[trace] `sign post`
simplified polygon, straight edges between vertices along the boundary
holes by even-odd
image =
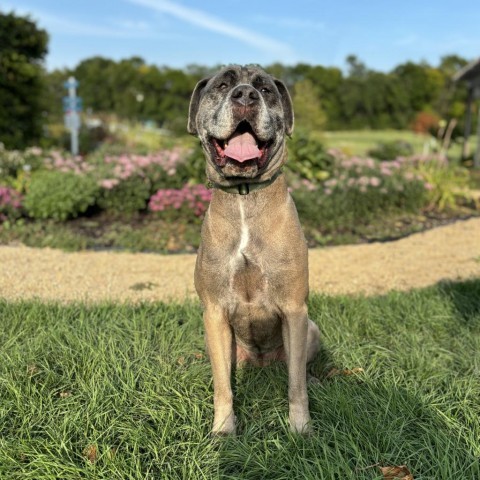
[[[70,130],[71,136],[71,151],[72,155],[78,155],[79,146],[78,143],[78,136],[81,123],[79,113],[82,109],[82,99],[76,95],[76,90],[78,86],[78,83],[72,75],[64,84],[64,86],[68,91],[68,96],[63,97],[64,119],[66,128]]]

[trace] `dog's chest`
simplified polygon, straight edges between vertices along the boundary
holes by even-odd
[[[254,308],[256,304],[265,304],[265,301],[268,297],[268,292],[270,284],[269,279],[268,262],[264,261],[268,254],[265,250],[266,245],[255,226],[255,223],[249,220],[246,214],[244,200],[239,196],[238,203],[238,230],[235,235],[236,239],[233,245],[233,249],[230,259],[228,269],[229,302],[230,302],[241,308],[242,306]]]

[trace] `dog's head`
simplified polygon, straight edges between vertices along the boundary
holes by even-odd
[[[284,84],[256,66],[234,66],[224,67],[214,76],[201,80],[197,85],[191,98],[188,122],[188,132],[200,138],[207,160],[207,175],[211,181],[224,185],[237,183],[246,179],[268,179],[285,161],[285,135],[290,135],[293,130],[293,111],[291,99]]]

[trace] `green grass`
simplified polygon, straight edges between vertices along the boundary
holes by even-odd
[[[322,133],[319,137],[330,148],[338,148],[351,155],[365,155],[371,149],[377,146],[378,143],[398,141],[399,140],[408,142],[413,146],[415,153],[422,153],[426,144],[433,138],[429,135],[417,134],[407,130],[355,130],[351,131],[330,131]],[[461,143],[452,142],[449,152],[450,157],[455,160],[460,158],[461,148]],[[472,155],[476,148],[476,136],[470,137],[470,151]]]
[[[462,283],[444,283],[428,289],[371,298],[311,296],[310,314],[323,333],[322,353],[311,369],[322,382],[308,387],[314,434],[304,439],[288,433],[287,383],[284,367],[277,365],[264,369],[247,368],[237,371],[235,406],[238,419],[238,437],[214,440],[208,435],[212,417],[212,384],[209,364],[204,355],[201,313],[198,303],[88,306],[81,303],[67,306],[34,302],[0,302],[0,478],[5,479],[256,479],[381,479],[377,465],[407,465],[416,480],[472,480],[480,476],[480,279]],[[361,367],[364,373],[326,377],[333,366],[339,369]]]
[[[426,135],[420,135],[410,131],[396,130],[355,130],[351,131],[329,131],[322,134],[321,138],[329,148],[338,148],[344,151],[348,154],[355,155],[365,155],[367,151],[373,148],[382,142],[405,141],[411,144],[417,153],[422,152],[425,142],[428,142],[430,136]]]

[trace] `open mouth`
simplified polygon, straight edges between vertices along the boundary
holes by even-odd
[[[214,152],[215,163],[220,167],[224,167],[229,160],[235,162],[240,167],[250,165],[255,162],[259,168],[265,165],[268,157],[268,151],[269,141],[260,141],[255,134],[250,124],[244,120],[237,127],[231,136],[224,140],[217,139],[212,137],[211,142]]]

